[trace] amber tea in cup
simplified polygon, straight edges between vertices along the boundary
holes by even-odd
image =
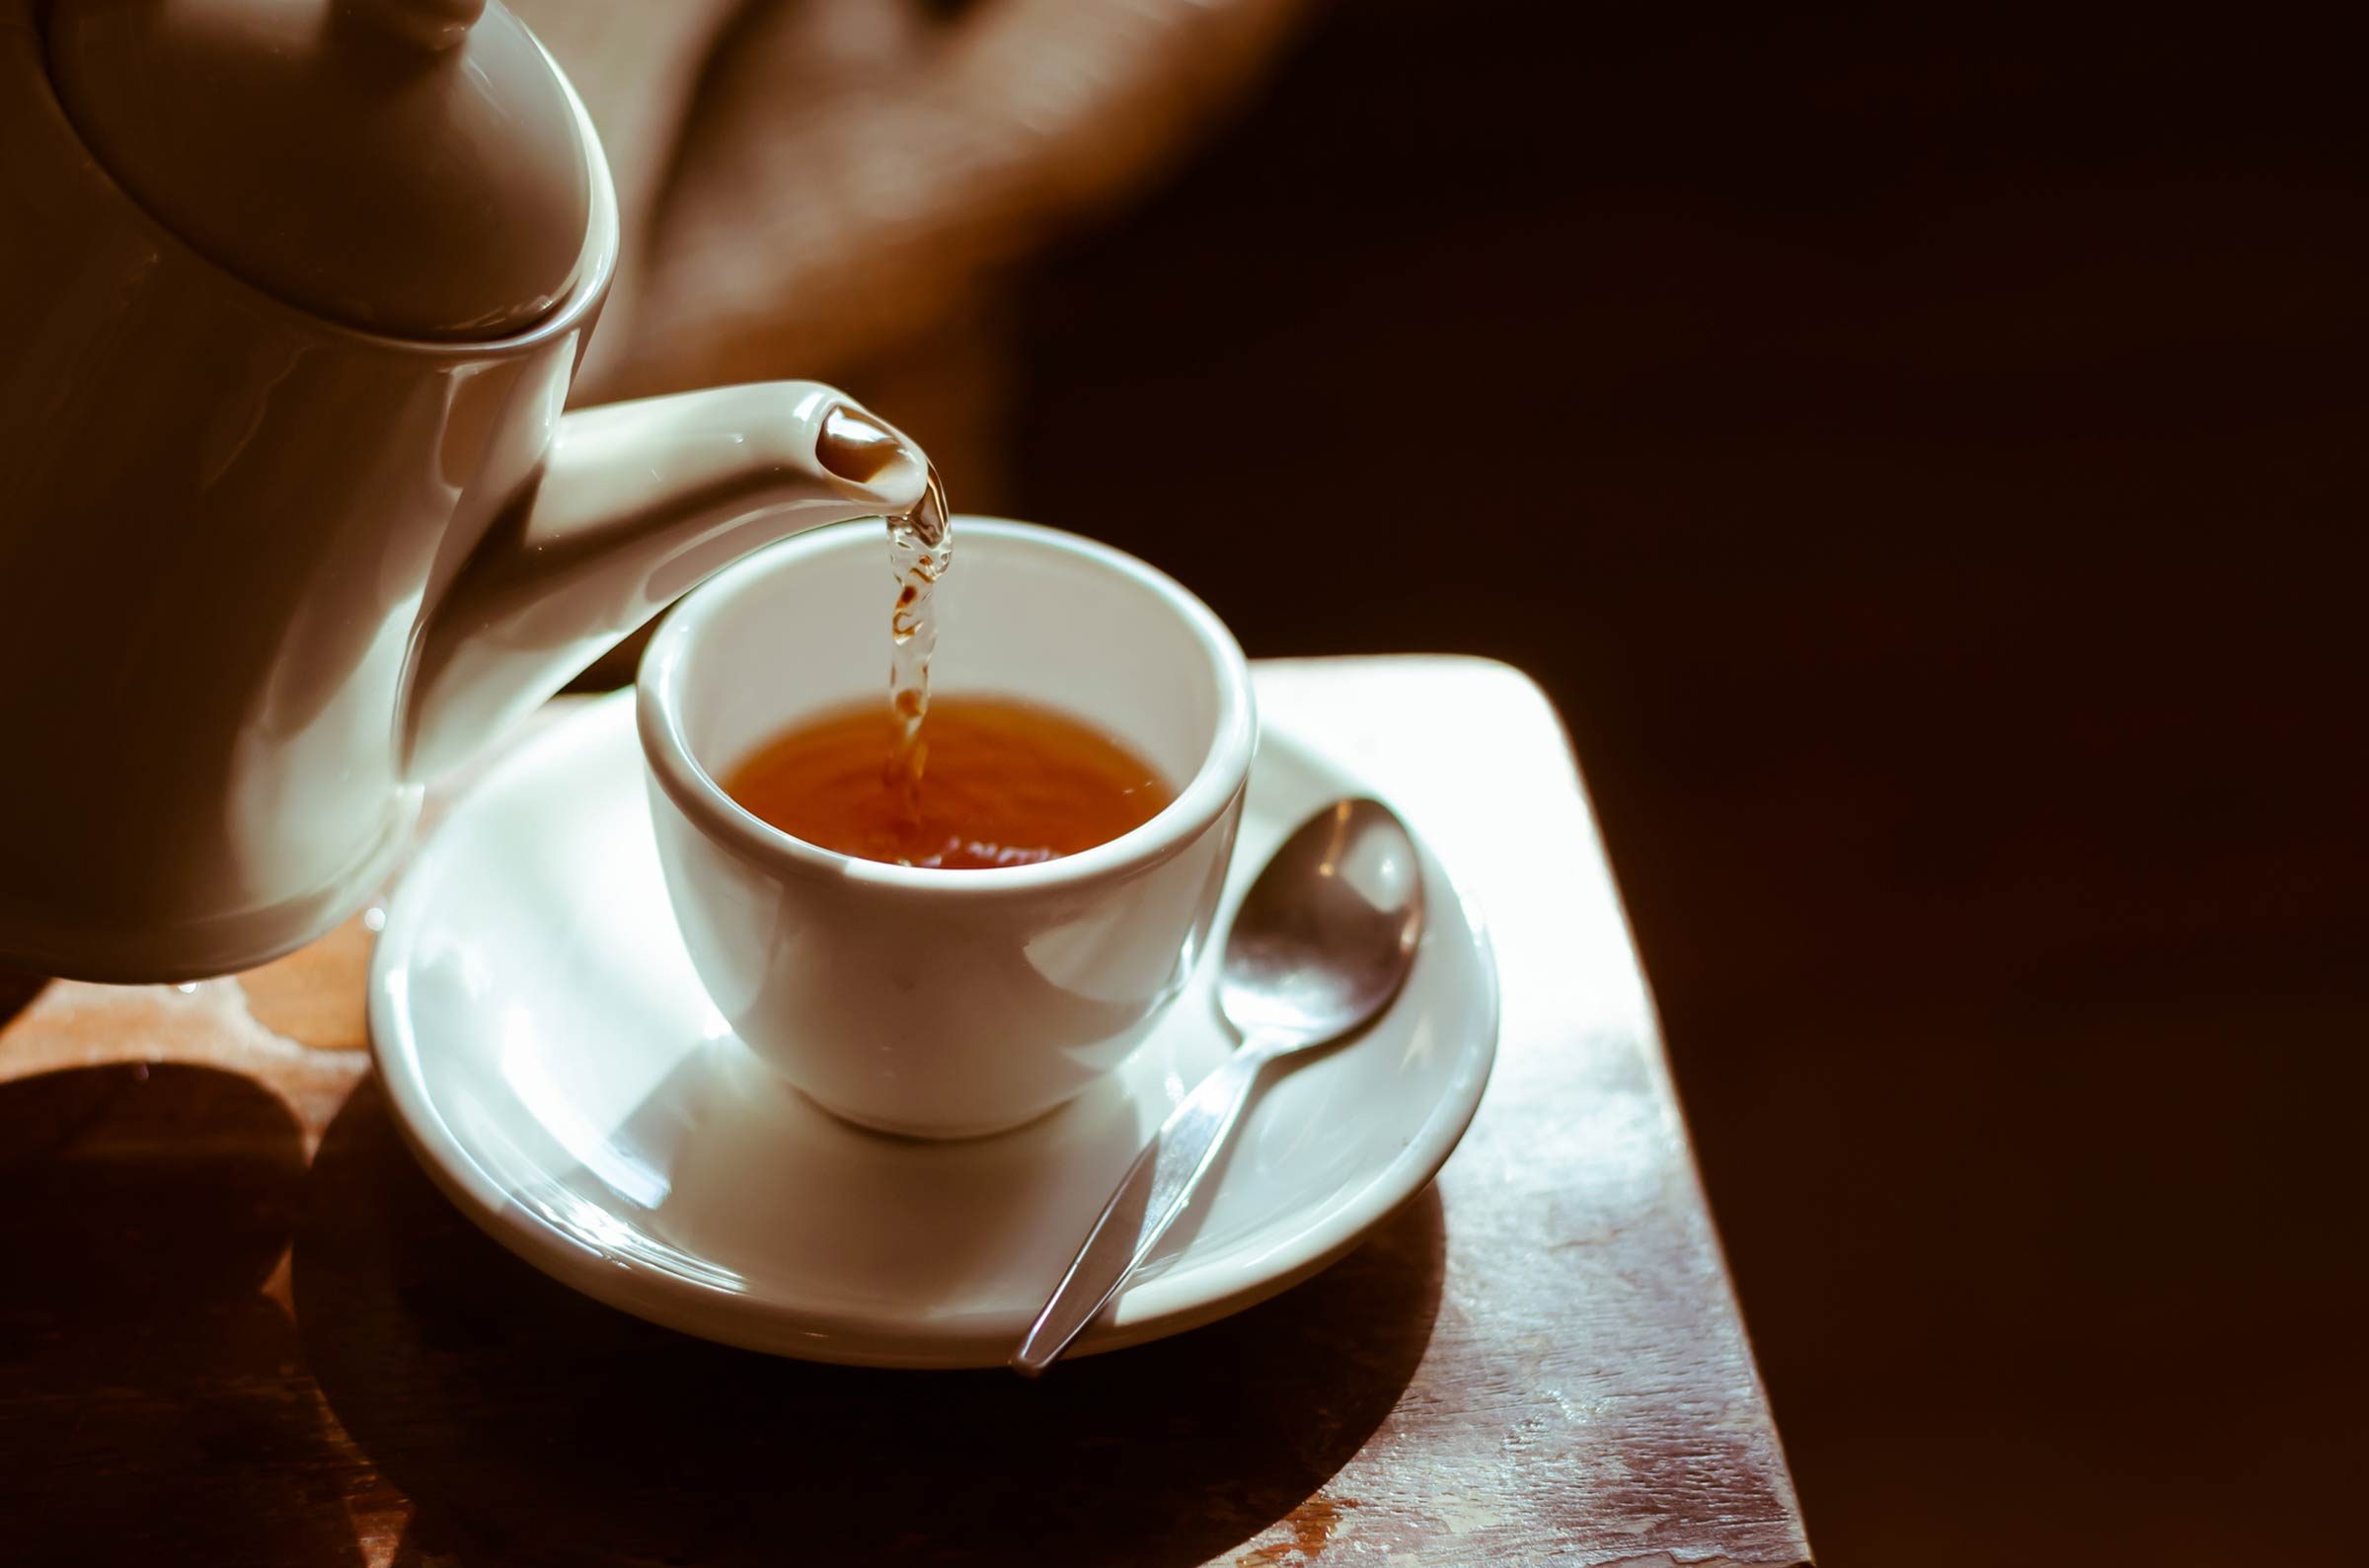
[[[886,863],[945,869],[980,869],[1032,864],[1072,855],[1114,839],[1149,820],[1173,800],[1173,791],[1151,765],[1103,731],[1049,708],[1008,698],[940,695],[929,706],[918,778],[907,778],[895,759],[902,721],[889,706],[871,700],[815,715],[763,742],[722,781],[727,793],[751,813],[794,837],[835,852]]]

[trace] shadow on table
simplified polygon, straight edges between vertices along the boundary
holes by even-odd
[[[306,1190],[301,1131],[281,1100],[251,1080],[207,1067],[124,1064],[55,1071],[0,1084],[0,1558],[12,1563],[341,1564],[360,1561],[343,1497],[353,1472],[351,1453],[336,1440],[301,1365],[295,1326],[262,1290],[287,1244]]]
[[[293,1270],[298,1320],[311,1369],[346,1431],[417,1511],[397,1562],[924,1562],[1198,1564],[1285,1517],[1358,1451],[1399,1399],[1422,1355],[1437,1311],[1445,1242],[1439,1197],[1429,1188],[1338,1265],[1266,1305],[1176,1339],[1060,1368],[1036,1384],[1000,1373],[883,1373],[812,1366],[715,1347],[607,1309],[552,1282],[485,1236],[436,1193],[401,1145],[371,1080],[342,1109],[319,1151]]]
[[[5,1026],[33,1004],[49,983],[48,977],[0,963],[0,1028]]]

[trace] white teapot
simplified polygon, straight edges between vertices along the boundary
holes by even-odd
[[[564,399],[615,267],[620,234],[613,188],[589,119],[555,64],[515,17],[487,0],[0,0],[0,960],[75,978],[134,981],[192,978],[258,963],[325,932],[370,895],[409,837],[423,782],[546,698],[593,656],[719,566],[773,539],[823,523],[908,509],[922,495],[927,460],[902,437],[831,388],[793,382],[727,388],[562,414]]]

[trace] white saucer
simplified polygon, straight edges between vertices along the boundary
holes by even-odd
[[[374,1053],[396,1121],[439,1187],[497,1239],[563,1283],[643,1318],[728,1344],[821,1361],[879,1366],[973,1367],[1003,1364],[1131,1158],[1179,1098],[1235,1044],[1213,1011],[1208,963],[1150,1039],[1113,1079],[1031,1126],[993,1138],[938,1144],[883,1137],[843,1124],[780,1083],[734,1040],[693,975],[659,879],[630,692],[593,703],[519,746],[456,804],[404,876],[376,950],[370,995]],[[1166,1240],[1162,1257],[1080,1341],[1081,1352],[1115,1348],[1183,1330],[1247,1307],[1317,1271],[1423,1186],[1452,1151],[1476,1109],[1493,1057],[1497,1006],[1493,966],[1478,918],[1425,848],[1428,929],[1405,993],[1369,1033],[1287,1072],[1271,1072],[1206,1192]],[[1221,921],[1285,832],[1327,799],[1369,791],[1271,729],[1261,742]]]

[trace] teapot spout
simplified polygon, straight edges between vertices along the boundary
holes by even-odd
[[[563,415],[539,479],[497,521],[423,619],[416,643],[402,723],[407,776],[423,781],[461,761],[550,696],[603,651],[715,571],[767,543],[824,524],[908,511],[922,499],[929,465],[917,447],[844,394],[814,382],[776,382],[715,389],[596,408]]]

